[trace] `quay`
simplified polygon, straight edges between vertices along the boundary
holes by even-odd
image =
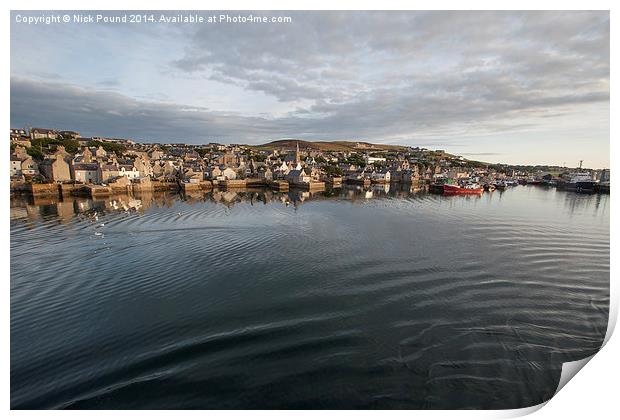
[[[201,181],[199,182],[189,182],[181,183],[181,187],[184,193],[201,191],[210,190],[213,188],[213,183],[210,181]]]
[[[270,182],[266,179],[262,178],[246,178],[246,185],[249,187],[268,187]]]
[[[58,189],[61,196],[66,198],[72,195],[77,195],[79,189],[82,185],[81,184],[69,183],[60,183],[62,184],[58,184]]]
[[[326,185],[325,182],[317,181],[311,181],[313,182],[305,183],[302,187],[303,189],[307,189],[309,191],[317,191],[324,190]]]
[[[84,185],[76,191],[74,191],[74,194],[79,195],[83,195],[88,196],[94,198],[99,197],[103,197],[108,196],[112,194],[112,190],[109,186],[95,185]]]
[[[295,182],[293,183],[289,182],[289,185],[296,188],[311,191],[317,191],[324,190],[325,188],[325,182],[319,181],[312,181],[308,182]]]
[[[367,187],[371,185],[371,180],[368,178],[347,178],[345,182],[348,184],[359,185],[364,186],[362,187]]]
[[[25,191],[33,195],[37,196],[41,196],[58,195],[59,191],[57,184],[26,184]]]
[[[269,183],[269,186],[273,189],[277,191],[284,192],[289,191],[289,183],[286,181],[278,180],[274,180]]]
[[[321,179],[326,185],[330,185],[333,188],[338,188],[342,186],[342,177],[330,176],[332,177],[325,177]]]
[[[217,186],[220,188],[228,189],[235,188],[245,188],[246,186],[246,180],[244,179],[229,179],[225,180],[219,180]]]

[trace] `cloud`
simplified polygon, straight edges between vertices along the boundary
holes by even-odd
[[[214,79],[244,86],[248,90],[260,91],[284,101],[308,99],[335,103],[379,89],[400,90],[404,87],[426,87],[431,90],[440,88],[451,81],[452,90],[468,87],[469,80],[483,77],[498,85],[505,85],[507,89],[554,92],[575,87],[585,90],[608,91],[609,65],[609,14],[605,12],[291,12],[294,23],[283,25],[203,26],[194,33],[183,57],[173,62],[179,70],[191,73],[207,73]],[[431,76],[435,83],[427,83]],[[256,12],[269,15],[273,12]]]
[[[86,134],[125,137],[144,140],[206,142],[215,139],[235,140],[235,135],[253,136],[263,128],[265,122],[259,118],[241,117],[210,112],[206,109],[161,102],[140,101],[115,92],[90,90],[66,84],[45,82],[15,78],[11,78],[11,122],[17,126],[24,126],[35,123],[44,126],[75,129]]]
[[[68,84],[65,79],[44,78],[22,72],[31,54],[19,54],[22,66],[12,69],[11,90],[11,123],[16,126],[31,124],[73,128],[89,133],[165,141],[207,142],[212,141],[259,143],[283,137],[299,137],[311,139],[356,139],[405,144],[433,143],[446,145],[500,133],[550,131],[571,116],[597,108],[581,121],[582,127],[601,125],[597,115],[609,115],[609,12],[486,12],[251,12],[269,15],[292,15],[292,24],[199,25],[170,28],[154,25],[146,32],[122,26],[122,36],[114,28],[96,27],[97,46],[135,45],[119,62],[109,54],[104,70],[100,69],[96,51],[82,50],[80,74],[92,75]],[[58,33],[52,42],[64,46],[53,54],[58,62],[64,63],[75,34]],[[194,99],[211,92],[227,99],[219,105]],[[155,45],[166,42],[165,51],[158,57]],[[171,36],[152,41],[158,30]],[[20,36],[22,51],[27,44],[25,33]],[[236,107],[246,109],[245,113],[225,111]],[[132,53],[139,53],[139,61],[132,61]],[[186,95],[174,94],[182,86]],[[63,69],[50,66],[56,74]],[[185,99],[189,92],[195,101]]]
[[[596,102],[606,98],[595,95],[570,95],[563,97],[521,99],[519,113],[527,103],[529,112],[526,123],[516,116],[514,107],[496,108],[497,102],[504,102],[505,97],[494,101],[461,100],[459,106],[447,104],[453,99],[438,95],[420,97],[414,89],[408,95],[398,94],[390,90],[375,92],[350,103],[338,105],[326,103],[317,104],[309,109],[300,109],[281,117],[262,117],[215,111],[204,107],[189,106],[175,103],[140,100],[114,92],[87,89],[67,84],[16,78],[11,78],[11,121],[14,126],[34,125],[76,129],[92,135],[127,136],[135,139],[159,141],[185,141],[191,143],[205,143],[211,141],[259,143],[286,137],[294,137],[323,140],[336,139],[362,139],[380,142],[409,143],[416,140],[442,139],[443,144],[450,143],[448,139],[465,134],[507,132],[535,126],[535,117],[546,118],[544,109],[550,106]]]
[[[115,87],[120,86],[120,81],[116,79],[112,78],[106,78],[97,83],[99,84],[98,85],[106,87]]]

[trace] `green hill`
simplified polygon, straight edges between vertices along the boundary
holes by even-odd
[[[283,139],[263,144],[249,147],[261,150],[270,150],[277,149],[294,150],[299,145],[300,150],[308,150],[310,149],[324,151],[345,151],[349,152],[380,151],[402,151],[408,149],[404,146],[381,144],[375,144],[366,142],[346,141],[310,141],[298,139]]]

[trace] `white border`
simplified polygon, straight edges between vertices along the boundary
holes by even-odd
[[[3,67],[2,100],[5,134],[10,127],[9,94],[10,56],[10,10],[44,10],[48,9],[67,10],[79,9],[106,10],[180,10],[184,9],[195,10],[404,10],[412,9],[427,10],[611,10],[611,45],[617,45],[616,12],[612,6],[615,2],[598,0],[582,1],[549,1],[545,0],[499,1],[480,0],[467,2],[452,0],[417,1],[413,2],[393,0],[369,1],[365,0],[336,2],[328,0],[303,0],[299,1],[267,0],[256,2],[245,0],[219,0],[206,3],[195,0],[157,1],[139,1],[132,2],[116,0],[83,2],[75,0],[59,0],[52,2],[40,0],[5,1],[2,52],[6,62]],[[600,418],[605,419],[618,412],[617,393],[615,389],[618,372],[618,361],[614,357],[620,353],[617,338],[609,339],[617,318],[618,303],[616,263],[618,254],[613,238],[617,238],[617,225],[611,218],[611,291],[612,297],[609,328],[605,346],[580,373],[547,403],[533,409],[498,411],[385,411],[379,413],[372,411],[359,411],[355,412],[329,411],[320,413],[320,417],[335,418],[352,415],[362,418],[383,417],[409,419],[414,416],[418,418],[502,418],[523,415],[535,410],[531,418],[556,418],[567,419]],[[5,321],[2,325],[4,341],[2,348],[5,375],[2,384],[5,410],[10,409],[10,344],[9,241],[5,239],[2,243],[2,259],[5,300]],[[77,412],[51,411],[11,411],[9,415],[21,418],[29,418],[43,416],[52,418],[67,417],[81,418],[85,415],[94,418],[107,418],[111,415],[130,418],[143,417],[151,419],[166,418],[172,413],[165,411],[99,411]],[[185,411],[173,414],[191,418],[201,418],[207,415],[225,419],[248,415],[260,420],[294,417],[314,420],[318,413],[311,411],[207,411]],[[9,199],[7,193],[1,210],[5,238],[9,238]],[[0,163],[0,170],[8,186],[8,147],[3,152],[5,156]],[[617,147],[612,141],[610,146],[611,156],[612,177],[616,178]],[[618,137],[617,119],[610,118],[610,135],[612,139]],[[612,80],[617,61],[612,47],[611,54]],[[612,98],[616,97],[616,84],[611,83]],[[616,208],[615,195],[611,195],[611,208]],[[615,103],[611,100],[611,115],[619,115],[613,112]]]

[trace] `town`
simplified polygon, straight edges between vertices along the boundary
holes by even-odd
[[[45,196],[83,195],[97,197],[119,193],[172,190],[185,192],[254,187],[268,187],[280,192],[295,188],[310,191],[318,191],[350,184],[366,187],[372,184],[395,184],[442,193],[452,192],[479,193],[518,184],[546,185],[586,193],[610,193],[610,169],[589,169],[578,167],[508,165],[475,161],[440,150],[352,141],[314,142],[293,139],[275,141],[263,145],[223,144],[211,142],[200,145],[177,143],[149,143],[117,138],[83,137],[77,132],[44,128],[10,129],[11,155],[10,174],[11,192]]]

